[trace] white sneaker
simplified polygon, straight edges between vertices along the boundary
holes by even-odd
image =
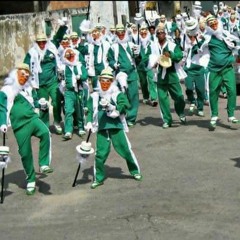
[[[143,99],[142,103],[143,101],[143,104],[147,104],[148,103],[148,99]]]
[[[198,111],[197,115],[201,117],[204,117],[205,116],[203,111]]]
[[[64,136],[62,137],[66,140],[70,140],[72,138],[72,134],[70,132],[66,132]]]
[[[228,120],[228,122],[235,123],[239,123],[239,120],[234,117],[229,117]]]
[[[33,195],[35,193],[36,189],[36,183],[34,182],[30,182],[27,184],[26,193],[28,195]]]
[[[219,117],[212,117],[210,121],[210,127],[213,131],[216,127],[216,125],[218,118]]]
[[[52,171],[54,170],[50,167],[46,165],[40,167],[40,172],[46,174],[54,172]]]
[[[189,108],[189,113],[194,113],[195,108],[195,104],[191,104]]]
[[[79,136],[84,136],[86,133],[87,132],[83,130],[79,130]]]
[[[57,134],[62,134],[62,127],[58,124],[54,124],[55,130]]]

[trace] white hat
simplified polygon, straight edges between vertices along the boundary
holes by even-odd
[[[81,31],[81,32],[85,33],[89,33],[90,29],[91,31],[91,25],[90,27],[91,23],[90,20],[88,20],[84,19],[81,23],[79,28]]]
[[[0,155],[8,155],[9,153],[9,147],[7,146],[0,146]]]
[[[159,62],[160,66],[165,67],[163,68],[168,68],[172,66],[172,63],[171,58],[168,57],[164,55],[161,55],[159,59]]]
[[[202,6],[200,1],[195,1],[193,7],[200,9],[202,9]]]
[[[134,18],[135,22],[140,23],[142,21],[143,21],[144,18],[143,18],[141,13],[136,13],[135,17]]]
[[[76,149],[79,154],[84,154],[88,155],[93,153],[94,151],[90,142],[82,141],[82,142],[81,144],[76,146]]]
[[[188,18],[185,22],[185,25],[186,31],[190,31],[196,29],[198,25],[198,21],[194,18],[192,17],[191,16],[189,20]]]
[[[139,30],[148,29],[148,26],[146,22],[144,21],[141,25]]]

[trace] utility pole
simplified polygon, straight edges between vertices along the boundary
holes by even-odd
[[[34,12],[39,12],[40,10],[39,1],[33,1],[33,4]]]
[[[113,11],[114,25],[116,25],[118,21],[117,8],[116,1],[112,1],[113,7]]]

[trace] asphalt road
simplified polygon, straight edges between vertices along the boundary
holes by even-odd
[[[159,109],[146,105],[140,104],[137,124],[128,134],[133,150],[137,157],[144,177],[142,182],[138,182],[131,178],[127,169],[125,161],[119,157],[113,149],[106,163],[106,170],[107,178],[104,185],[94,190],[90,189],[93,176],[93,167],[94,155],[91,155],[85,164],[81,166],[76,186],[72,187],[73,180],[78,166],[75,147],[87,138],[80,139],[76,134],[71,141],[63,142],[61,136],[52,134],[53,167],[55,172],[48,176],[38,173],[37,189],[34,196],[25,196],[25,177],[19,156],[15,139],[10,129],[8,133],[7,144],[10,148],[12,160],[5,172],[4,203],[0,205],[0,240],[7,240],[13,239],[22,240],[73,240],[77,239],[86,240],[209,240],[239,240],[240,232],[239,224],[240,216],[240,125],[232,125],[227,122],[226,108],[226,99],[220,98],[219,113],[220,120],[216,129],[212,132],[208,130],[210,115],[209,107],[205,106],[205,117],[187,116],[187,125],[181,125],[173,109],[174,125],[168,129],[162,129]],[[38,139],[32,138],[36,170],[38,172],[37,160],[38,148]],[[95,147],[95,133],[90,136],[90,143]],[[236,113],[236,117],[240,118],[238,97],[238,105]]]

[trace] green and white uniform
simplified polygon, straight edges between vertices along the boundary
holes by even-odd
[[[224,40],[225,35],[223,35],[223,40],[219,39],[213,35],[207,38],[202,48],[207,46],[210,54],[210,58],[207,66],[209,73],[209,97],[211,113],[211,117],[218,117],[218,101],[219,95],[223,83],[226,88],[227,92],[227,111],[228,117],[234,117],[234,111],[235,113],[237,95],[236,94],[236,86],[235,73],[233,67],[233,63],[235,62],[235,58],[233,55],[233,50],[228,47]]]
[[[98,182],[103,182],[105,178],[105,174],[104,165],[109,155],[111,148],[111,144],[113,144],[114,149],[120,156],[126,160],[129,171],[131,175],[135,174],[140,173],[140,170],[137,159],[135,155],[132,150],[131,145],[125,131],[126,127],[127,128],[124,116],[129,105],[126,95],[119,91],[116,86],[112,86],[108,91],[108,96],[102,94],[98,92],[93,92],[90,97],[88,103],[88,107],[89,111],[88,113],[87,122],[92,122],[95,127],[95,131],[97,131],[96,142],[96,151],[94,167],[94,180]],[[116,107],[115,111],[110,113],[103,109],[99,102],[101,101],[102,97],[106,98],[110,103]],[[116,115],[114,117],[110,114],[114,113]]]
[[[33,47],[29,50],[24,59],[24,63],[28,64],[33,75],[29,77],[33,87],[37,89],[38,98],[44,98],[48,101],[51,96],[51,103],[53,107],[53,113],[54,123],[59,125],[62,120],[61,113],[61,102],[62,98],[61,93],[59,89],[59,84],[57,74],[59,59],[57,51],[57,47],[58,47],[61,40],[67,29],[67,26],[61,26],[52,41],[48,41],[46,46],[46,50],[41,51],[36,43],[34,43]],[[42,119],[45,124],[49,127],[49,109],[44,111],[40,111],[40,119]]]
[[[72,133],[73,131],[73,119],[75,119],[77,126],[79,130],[84,130],[84,113],[83,86],[83,82],[87,80],[88,77],[86,67],[79,62],[78,61],[72,64],[66,59],[64,59],[63,63],[65,67],[64,68],[65,83],[64,100],[65,117],[64,124],[65,133],[68,132]],[[74,115],[75,113],[74,118],[73,117],[73,113]]]
[[[170,105],[169,93],[174,102],[174,107],[176,112],[179,117],[185,116],[184,112],[185,106],[185,102],[183,92],[180,84],[179,77],[185,73],[181,67],[178,63],[182,60],[183,54],[179,46],[174,43],[170,41],[166,41],[161,47],[159,43],[157,44],[158,54],[157,56],[150,55],[148,68],[154,66],[161,55],[166,51],[170,52],[170,57],[172,62],[172,66],[168,68],[164,68],[159,65],[158,67],[157,82],[157,87],[159,104],[162,117],[164,123],[171,124],[172,122],[172,117]],[[183,76],[180,78],[184,78]]]
[[[38,164],[40,167],[45,165],[49,166],[51,162],[51,138],[49,129],[46,126],[39,118],[39,115],[34,111],[33,100],[31,93],[31,88],[23,88],[22,91],[19,85],[17,91],[11,89],[12,86],[3,86],[0,92],[0,126],[4,124],[8,125],[10,119],[11,124],[18,146],[18,151],[21,157],[22,164],[26,174],[26,179],[28,183],[35,182],[36,176],[34,168],[34,162],[31,141],[32,136],[38,137],[40,141],[39,150]]]
[[[137,117],[139,105],[139,95],[138,88],[139,76],[136,68],[135,57],[133,52],[133,48],[134,44],[131,42],[122,43],[116,42],[117,43],[113,43],[112,47],[113,51],[113,55],[109,58],[109,64],[112,69],[116,70],[116,74],[120,72],[122,72],[126,73],[128,77],[127,80],[128,87],[126,93],[131,106],[130,107],[127,111],[126,121],[129,123],[135,124]]]
[[[141,44],[140,53],[139,57],[140,61],[136,61],[137,65],[137,69],[139,76],[140,83],[143,96],[143,100],[144,99],[148,100],[150,98],[151,101],[156,101],[157,99],[157,91],[156,84],[154,81],[154,74],[153,69],[149,69],[147,68],[148,62],[148,56],[151,54],[152,50],[151,44],[155,44],[151,41],[150,41],[149,37],[142,39],[140,36]]]
[[[84,55],[82,56],[88,56],[87,65],[88,72],[88,76],[92,79],[92,87],[95,92],[97,90],[98,82],[98,78],[103,69],[107,68],[109,64],[108,63],[109,52],[112,51],[109,42],[102,40],[98,39],[100,40],[94,41],[92,42],[80,47],[79,51]]]
[[[187,48],[187,56],[186,63],[184,67],[185,73],[186,71],[187,76],[185,79],[186,92],[187,98],[190,104],[193,104],[197,106],[198,111],[203,111],[204,106],[205,92],[205,69],[203,66],[192,63],[192,59],[198,54],[198,50],[202,43],[199,38],[198,40],[198,45],[196,41],[193,45],[189,44]],[[194,93],[196,93],[196,97],[195,98]]]

